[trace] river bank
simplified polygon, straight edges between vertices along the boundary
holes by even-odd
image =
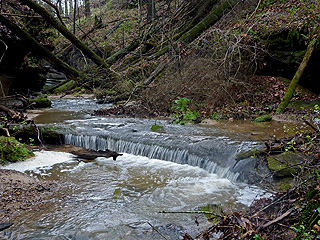
[[[43,181],[18,171],[5,169],[0,169],[0,190],[1,194],[0,203],[0,223],[5,222],[12,222],[15,224],[19,224],[14,221],[15,218],[23,215],[27,212],[32,211],[36,211],[40,209],[44,203],[52,194],[54,192],[58,191],[58,184],[54,182],[47,181]]]

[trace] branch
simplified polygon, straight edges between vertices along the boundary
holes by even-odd
[[[49,1],[47,0],[41,0],[46,3],[54,9],[57,15],[57,16],[62,24],[65,26],[65,25],[60,15],[60,13],[57,7]]]
[[[280,216],[273,220],[268,222],[268,223],[265,224],[258,227],[257,231],[258,231],[263,228],[265,228],[274,224],[275,223],[276,223],[289,215],[290,215],[293,210],[294,209],[291,209],[289,210]]]

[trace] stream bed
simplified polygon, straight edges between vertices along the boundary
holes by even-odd
[[[221,127],[206,125],[190,125],[182,126],[171,124],[166,120],[94,117],[89,114],[94,110],[103,107],[87,99],[66,100],[53,100],[53,107],[47,110],[34,119],[37,124],[53,127],[65,134],[67,143],[97,150],[110,149],[124,154],[115,161],[109,158],[100,157],[92,161],[81,159],[68,153],[43,151],[35,152],[36,156],[26,161],[9,165],[7,168],[25,172],[40,179],[57,181],[61,187],[38,211],[31,212],[19,219],[19,223],[0,235],[4,239],[121,239],[128,240],[139,239],[143,240],[164,239],[162,235],[169,239],[180,239],[185,232],[194,237],[210,225],[205,216],[197,213],[161,213],[161,211],[177,212],[186,211],[197,211],[206,206],[220,206],[227,211],[239,211],[247,209],[254,199],[270,195],[267,191],[246,182],[250,180],[246,175],[246,171],[237,171],[252,163],[250,159],[239,166],[235,158],[240,151],[261,146],[261,142],[252,140],[249,136],[265,136],[264,130],[272,135],[272,127],[254,127],[241,132],[227,131]],[[156,131],[149,130],[153,124],[162,125],[163,129]],[[283,129],[288,129],[288,126],[278,125]]]

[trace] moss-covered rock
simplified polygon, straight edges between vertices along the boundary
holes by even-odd
[[[267,114],[256,118],[255,121],[256,122],[268,122],[272,120],[272,117],[269,115]]]
[[[268,166],[269,168],[273,173],[275,177],[291,177],[299,171],[299,163],[303,161],[303,157],[301,154],[297,154],[292,152],[286,152],[278,155],[274,155],[267,158]]]
[[[241,152],[237,154],[235,159],[236,161],[241,160],[248,158],[253,157],[262,152],[259,151],[254,149],[254,150],[247,151],[243,152]]]
[[[0,139],[0,163],[1,165],[6,164],[9,162],[15,162],[18,160],[22,160],[35,155],[30,151],[25,147],[25,145],[16,140],[14,137],[7,137],[1,136]]]
[[[34,104],[37,108],[44,108],[51,107],[52,104],[50,100],[46,97],[37,97],[39,98],[30,99],[30,103]]]
[[[24,125],[16,128],[16,132],[14,133],[16,137],[18,140],[27,144],[40,144],[39,139],[40,137],[41,142],[44,144],[50,144],[59,145],[64,144],[64,135],[57,132],[52,128],[48,127],[37,128],[33,125]]]

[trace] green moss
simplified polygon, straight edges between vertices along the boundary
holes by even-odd
[[[24,147],[26,146],[15,139],[16,138],[11,137],[7,137],[1,136],[0,139],[0,164],[6,164],[9,162],[15,162],[18,160],[22,160],[35,155],[33,153]]]
[[[113,199],[116,200],[124,200],[123,195],[122,197],[122,192],[120,188],[118,188],[114,190]]]
[[[271,116],[267,114],[268,115],[264,115],[256,118],[255,121],[256,122],[268,122],[272,120],[272,117]]]
[[[163,126],[155,125],[154,124],[151,128],[152,131],[159,130],[159,129],[163,129]]]
[[[76,87],[76,85],[77,85],[75,81],[71,80],[59,87],[54,90],[54,93],[58,93],[65,92],[69,91]]]
[[[201,211],[214,213],[212,214],[204,214],[204,215],[208,220],[210,222],[215,223],[219,221],[220,219],[217,215],[222,215],[222,206],[217,204],[208,204],[208,205],[200,207]]]
[[[249,158],[254,156],[258,154],[259,153],[260,153],[259,151],[255,150],[249,150],[251,151],[241,152],[236,155],[235,161],[236,159],[237,161],[240,160]]]
[[[291,183],[293,180],[293,178],[291,177],[285,177],[287,178],[283,178],[277,183],[276,183],[278,190],[278,191],[282,192],[286,192],[290,187]]]
[[[292,176],[298,172],[300,167],[296,166],[303,160],[303,157],[298,154],[297,154],[290,152],[286,152],[279,155],[276,155],[268,157],[267,160],[269,169],[273,172],[275,177],[288,177]]]
[[[51,107],[51,103],[52,104],[50,100],[46,97],[38,97],[40,98],[30,99],[30,103],[36,104],[34,105],[38,108],[42,108]]]

